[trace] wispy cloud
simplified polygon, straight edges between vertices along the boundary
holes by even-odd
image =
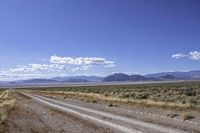
[[[189,53],[189,58],[193,60],[200,60],[200,52],[196,51],[192,52]]]
[[[19,67],[15,68],[8,69],[9,72],[14,73],[24,72],[25,73],[32,72],[36,72],[34,73],[41,71],[47,71],[47,72],[60,70],[67,69],[65,65],[51,64],[30,64],[26,65],[18,66]]]
[[[178,54],[174,54],[173,53],[172,58],[174,58],[178,59],[186,57],[187,55],[180,53],[176,53]]]
[[[187,58],[193,60],[200,60],[200,52],[198,51],[191,51],[193,52],[189,52],[188,54],[179,53],[175,54],[172,55],[172,58],[179,59],[183,58]]]
[[[49,58],[49,60],[46,60],[44,64],[31,63],[26,65],[19,65],[13,68],[12,68],[5,70],[1,70],[0,73],[0,80],[18,78],[28,78],[45,77],[52,76],[52,75],[56,76],[56,74],[66,73],[72,73],[80,71],[82,72],[91,70],[93,67],[97,66],[101,66],[106,68],[111,67],[115,67],[115,65],[114,61],[111,61],[104,58],[92,57],[80,57],[76,58],[68,57],[62,57],[54,55]]]

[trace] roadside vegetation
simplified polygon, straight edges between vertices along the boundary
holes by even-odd
[[[96,86],[92,86],[70,87],[63,87],[41,88],[32,88],[31,90],[33,91],[50,93],[59,94],[63,95],[63,98],[71,97],[72,98],[76,98],[89,101],[106,101],[113,104],[118,103],[123,103],[131,105],[148,106],[155,106],[165,108],[173,108],[196,109],[200,109],[200,81],[194,81],[192,82],[167,83],[146,84],[130,85],[114,85]]]
[[[9,91],[7,90],[5,91],[0,91],[0,132],[4,132],[6,129],[5,130],[6,126],[6,119],[9,113],[9,112],[13,107],[15,103],[16,102],[8,97],[9,93]]]
[[[182,120],[185,121],[193,118],[195,117],[190,114],[191,113],[186,112],[183,112],[181,115]]]

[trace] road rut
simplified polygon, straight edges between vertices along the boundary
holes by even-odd
[[[112,129],[117,132],[122,133],[146,133],[150,132],[159,133],[185,133],[187,132],[179,129],[168,127],[163,126],[151,123],[145,122],[135,119],[131,119],[126,117],[120,116],[105,112],[96,110],[94,109],[74,105],[63,102],[56,100],[37,95],[28,93],[23,93],[23,94],[32,98],[39,102],[47,105],[54,108],[79,116],[82,118],[104,126]]]

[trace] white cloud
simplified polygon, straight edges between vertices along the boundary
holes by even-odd
[[[82,69],[78,67],[76,67],[71,69],[72,72],[75,72]]]
[[[112,73],[112,74],[121,73],[129,75],[142,75],[142,73],[138,72],[123,72],[117,71],[119,72],[115,71],[113,72]]]
[[[178,59],[186,57],[187,55],[180,53],[176,53],[178,54],[174,54],[173,53],[172,58]]]
[[[71,62],[72,61],[71,57],[60,57],[55,55],[50,57],[50,61],[51,63],[60,64],[66,64],[67,62]]]
[[[105,67],[109,66],[113,66],[114,68],[115,64],[114,66],[114,61],[110,61],[105,59],[105,58],[89,57],[80,57],[76,58],[68,57],[61,57],[54,55],[55,56],[51,56],[50,61],[51,63],[60,64],[78,65],[84,65],[84,66],[88,65],[86,66],[91,65],[105,65]]]
[[[174,54],[173,53],[172,58],[178,59],[183,58],[187,58],[193,60],[200,60],[200,52],[196,51],[193,51],[188,54],[184,54],[180,53]]]
[[[8,70],[9,73],[18,73],[22,72],[24,73],[33,72],[35,73],[41,71],[45,71],[49,72],[51,71],[55,71],[67,69],[69,68],[65,67],[65,65],[53,64],[28,64],[27,66],[24,65],[20,66],[19,64],[17,68],[13,68]]]
[[[32,63],[25,65],[17,65],[16,67],[5,70],[0,70],[0,80],[14,79],[33,78],[48,77],[53,75],[55,76],[61,74],[65,74],[77,72],[82,71],[79,73],[83,73],[86,71],[90,72],[89,71],[89,70],[96,66],[111,67],[115,67],[115,65],[114,61],[106,60],[105,58],[89,57],[79,57],[77,58],[67,57],[51,56],[49,62],[45,61],[46,63],[44,64]]]
[[[189,58],[193,60],[200,60],[200,52],[196,51],[192,52],[189,53]]]
[[[87,66],[82,66],[82,70],[88,70],[92,67],[94,66],[90,65],[85,65]]]
[[[115,63],[112,61],[106,61],[105,67],[109,67],[107,68],[111,67],[115,67]]]

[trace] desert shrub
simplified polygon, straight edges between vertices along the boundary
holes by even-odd
[[[197,103],[198,103],[196,98],[194,97],[190,98],[189,98],[187,102],[188,104],[193,105],[197,105]]]
[[[195,92],[191,89],[186,89],[184,94],[187,96],[196,96],[196,92]]]
[[[169,112],[167,115],[168,117],[173,118],[177,117],[179,115],[176,113]]]
[[[92,100],[92,103],[97,103],[97,100]]]
[[[185,112],[181,114],[181,119],[185,121],[191,119],[195,117],[193,116],[189,113],[187,112]]]
[[[183,100],[182,99],[181,104],[186,104],[186,102],[187,101]]]
[[[150,96],[146,93],[141,93],[143,94],[137,94],[135,97],[135,99],[146,99]]]
[[[62,87],[42,88],[31,88],[35,91],[36,90],[50,91],[52,92],[61,91],[65,92],[84,93],[92,93],[99,94],[105,97],[110,96],[108,97],[113,97],[122,99],[131,100],[148,100],[156,102],[162,102],[180,104],[187,106],[189,105],[195,108],[200,107],[200,81],[192,81],[194,82],[189,82],[169,83],[160,83],[144,84],[124,85],[109,85],[93,86],[89,86],[69,87]],[[74,97],[76,97],[76,94],[74,94]]]
[[[119,105],[111,103],[110,104],[109,102],[108,107],[119,107]]]

